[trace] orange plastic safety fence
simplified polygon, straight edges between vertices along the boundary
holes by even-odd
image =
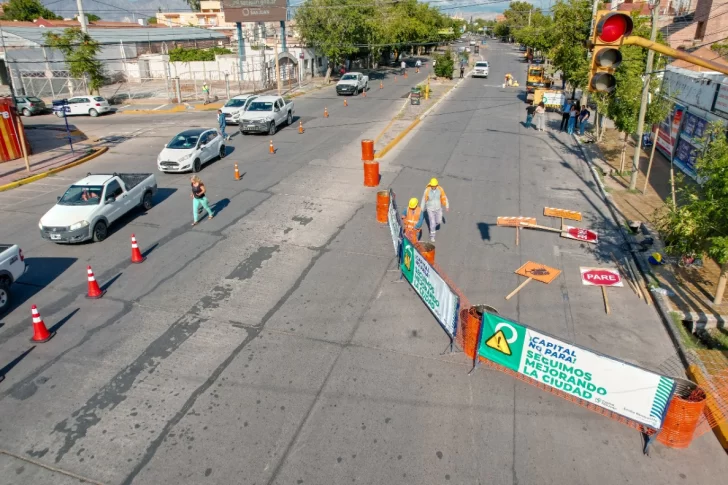
[[[706,396],[702,389],[694,388],[687,397],[682,397],[676,393],[671,400],[663,422],[662,432],[657,436],[657,440],[667,446],[674,448],[687,448],[693,439],[696,430],[703,415],[706,403]]]

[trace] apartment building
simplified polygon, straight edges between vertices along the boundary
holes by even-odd
[[[222,6],[220,1],[210,0],[205,0],[200,2],[200,11],[162,12],[158,12],[156,16],[158,24],[170,27],[181,27],[188,26],[203,27],[213,29],[235,29],[235,24],[231,22],[226,22]]]

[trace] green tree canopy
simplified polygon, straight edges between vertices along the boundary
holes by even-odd
[[[86,13],[88,14],[85,14],[89,22],[93,22],[101,20],[101,16],[100,18],[98,15],[90,13]]]
[[[96,57],[101,49],[100,44],[78,28],[68,28],[61,33],[47,32],[43,33],[46,44],[50,47],[60,50],[69,66],[69,71],[72,77],[79,78],[87,78],[89,90],[98,92],[103,82],[103,67],[101,63]]]
[[[10,0],[3,5],[3,11],[2,20],[32,21],[42,17],[48,20],[59,20],[63,19],[41,4],[39,0]]]

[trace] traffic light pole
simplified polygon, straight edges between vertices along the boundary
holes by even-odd
[[[710,70],[724,74],[728,76],[728,66],[718,64],[708,60],[688,54],[686,52],[677,50],[661,44],[636,36],[629,36],[624,38],[622,45],[632,45],[639,46],[664,55],[677,59],[683,60],[692,64],[700,66]]]
[[[635,191],[638,176],[644,126],[644,122],[648,101],[652,70],[653,68],[654,54],[654,50],[648,50],[645,71],[645,76],[639,113],[638,117],[637,136],[637,142],[634,154],[629,189]],[[651,28],[650,41],[654,43],[656,39],[658,22],[659,2],[656,5],[651,3],[652,9],[652,24]]]

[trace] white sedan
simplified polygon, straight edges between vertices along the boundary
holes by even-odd
[[[238,124],[240,116],[247,108],[254,99],[257,98],[257,95],[244,94],[235,96],[226,102],[226,103],[221,109],[221,110],[225,116],[227,123]]]
[[[65,116],[76,115],[88,115],[93,117],[97,117],[101,114],[106,113],[111,111],[111,107],[106,99],[100,96],[79,96],[77,97],[69,98],[63,110],[55,111],[57,116],[61,118]]]
[[[191,129],[182,132],[175,136],[164,148],[160,153],[157,160],[159,170],[163,172],[184,172],[188,171],[199,172],[204,164],[217,158],[223,159],[227,151],[221,134],[216,129]]]

